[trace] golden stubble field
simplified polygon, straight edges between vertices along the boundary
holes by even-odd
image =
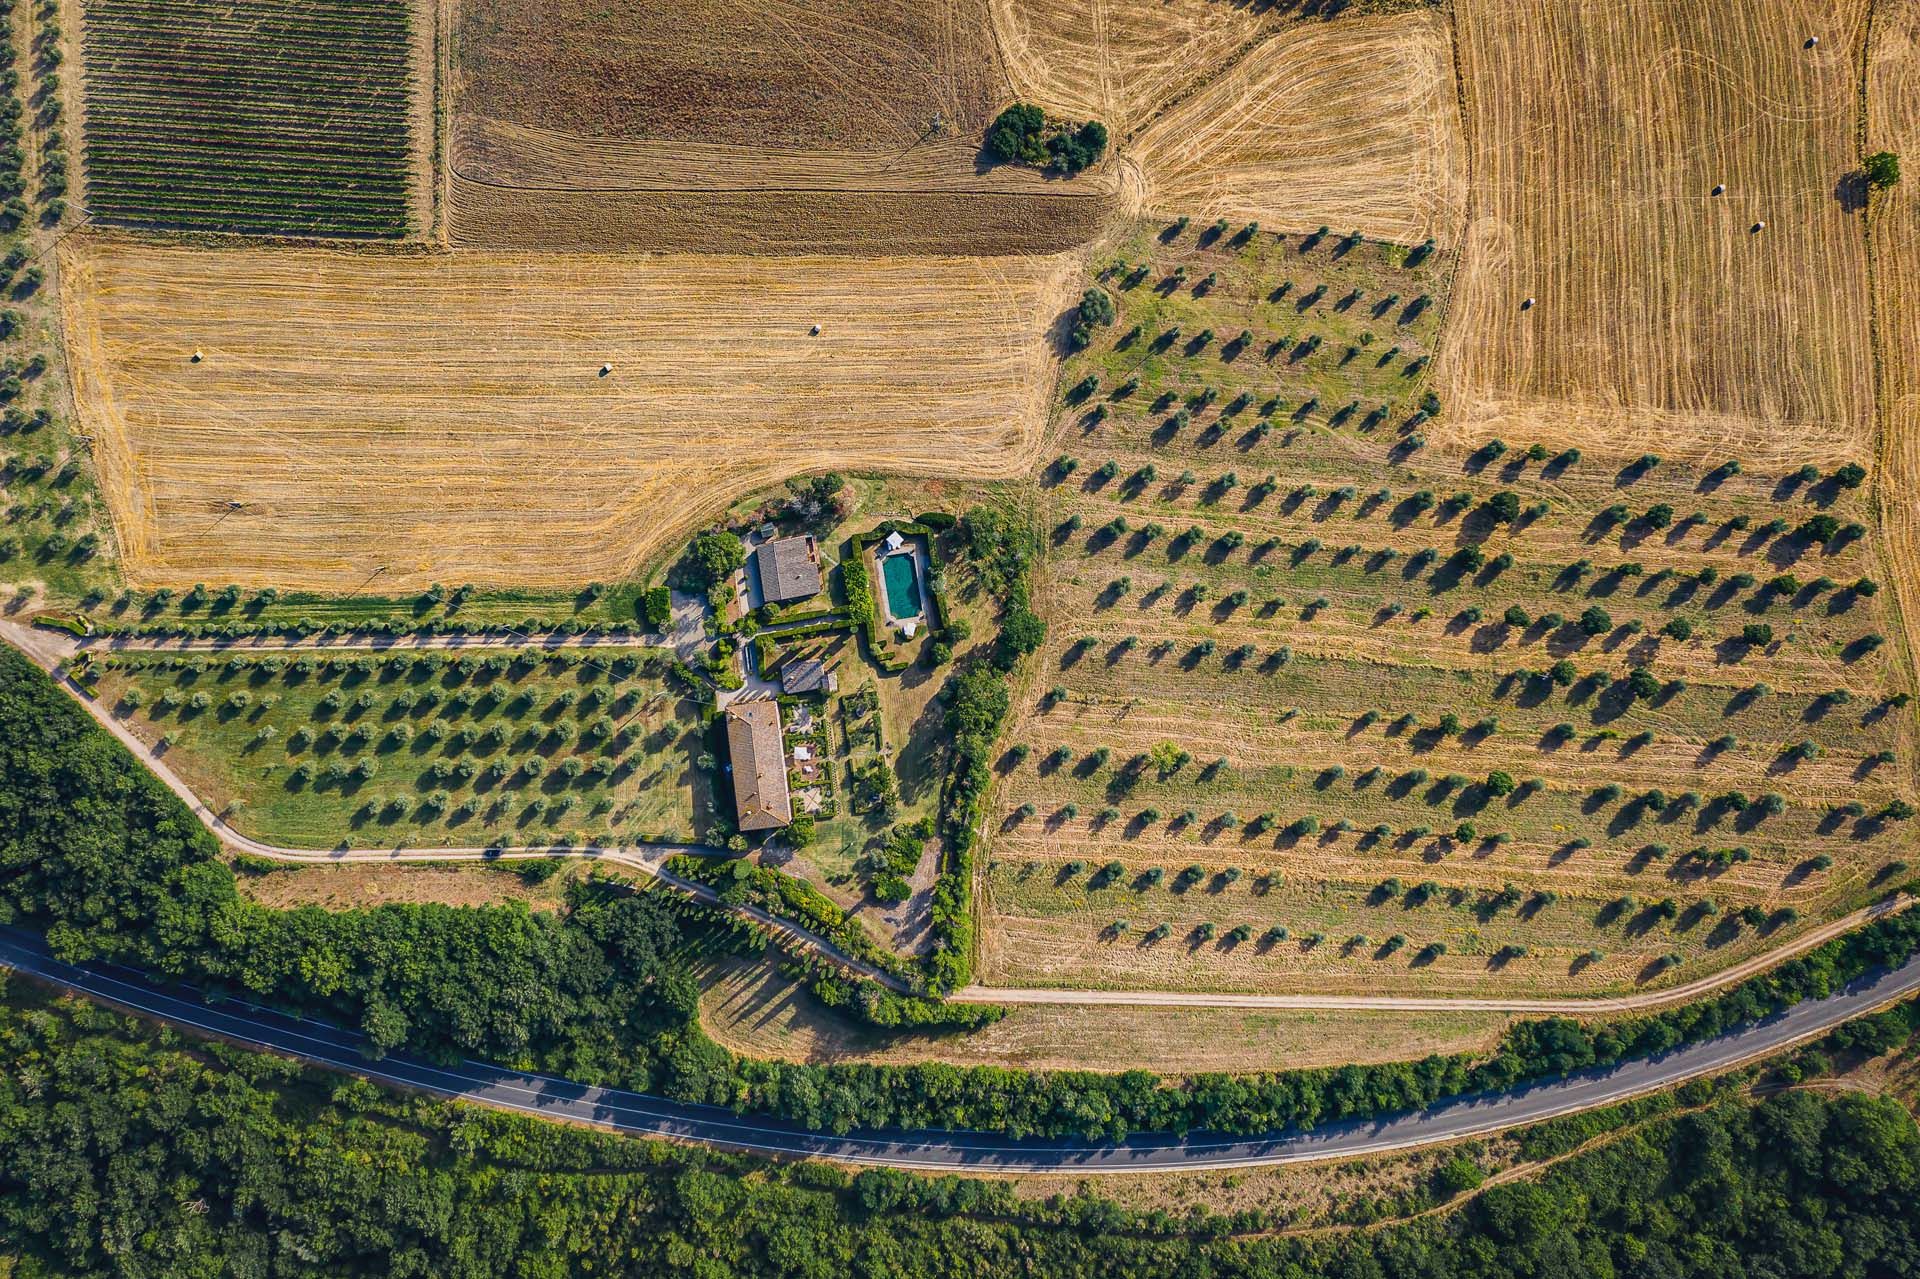
[[[1321,225],[1411,245],[1432,236],[1454,244],[1467,199],[1465,160],[1447,19],[1437,11],[1417,11],[1375,18],[1288,26],[1226,72],[1207,80],[1142,131],[1130,151],[1140,174],[1146,207],[1157,213],[1256,220],[1275,230],[1310,230]]]
[[[91,437],[130,583],[178,587],[202,580],[331,592],[421,587],[434,581],[546,587],[628,575],[740,496],[806,470],[861,468],[930,476],[997,478],[1028,473],[1041,444],[1054,367],[1048,337],[1077,274],[1069,257],[986,259],[757,258],[484,253],[404,254],[279,248],[182,250],[125,238],[79,235],[61,249],[64,325],[80,426]]]
[[[1729,455],[1773,465],[1868,456],[1872,390],[1864,239],[1844,182],[1855,167],[1865,3],[1792,0],[1766,6],[1671,0],[1469,0],[1455,7],[1474,196],[1439,375],[1452,435],[1538,439],[1621,454]]]
[[[1102,119],[1117,137],[1125,137],[1198,84],[1238,64],[1258,43],[1297,19],[1290,13],[1270,6],[1208,0],[990,0],[994,38],[1008,78],[1021,97],[1063,116]]]
[[[1867,70],[1867,150],[1891,150],[1907,158],[1909,172],[1900,184],[1874,197],[1871,226],[1874,309],[1878,330],[1880,507],[1896,595],[1905,616],[1909,663],[1915,647],[1914,619],[1920,615],[1920,175],[1912,171],[1920,165],[1920,0],[1899,0],[1876,9]]]

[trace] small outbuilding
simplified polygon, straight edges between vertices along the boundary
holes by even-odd
[[[793,819],[778,704],[770,699],[734,701],[726,710],[726,727],[732,782],[739,828],[743,833],[783,828]]]
[[[768,540],[756,549],[754,557],[763,600],[767,603],[786,603],[809,598],[819,593],[823,585],[817,543],[811,535]]]

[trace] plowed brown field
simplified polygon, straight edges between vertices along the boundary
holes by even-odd
[[[1453,435],[1547,440],[1616,454],[1733,455],[1771,465],[1866,456],[1871,392],[1864,242],[1845,179],[1855,166],[1865,0],[1788,0],[1772,5],[1671,0],[1467,0],[1455,8],[1474,180],[1473,213],[1456,284],[1441,375]]]
[[[740,496],[804,470],[859,467],[925,475],[1000,477],[1032,469],[1054,370],[1046,335],[1065,305],[1072,267],[1066,259],[628,257],[560,254],[372,254],[301,249],[184,251],[120,238],[79,236],[62,246],[64,322],[79,414],[93,444],[131,582],[159,586],[206,580],[332,591],[417,588],[432,581],[551,585],[624,575]]]
[[[979,164],[980,135],[993,110],[1012,96],[996,54],[984,0],[953,0],[901,7],[854,0],[803,6],[771,0],[724,6],[706,2],[617,13],[548,0],[530,6],[467,0],[461,7],[448,157],[448,239],[467,248],[597,248],[772,253],[1049,253],[1082,243],[1099,233],[1116,187],[1110,175],[1051,182],[1032,169]]]
[[[994,54],[986,0],[922,0],[907,5],[881,0],[680,0],[676,3],[608,6],[569,0],[460,0],[455,51],[461,109],[490,118],[576,134],[773,146],[904,147],[923,135],[936,115],[957,130],[977,132],[1006,91]]]

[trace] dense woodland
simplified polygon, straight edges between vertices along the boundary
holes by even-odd
[[[744,1276],[1326,1276],[1359,1279],[1533,1276],[1888,1276],[1920,1273],[1920,1130],[1894,1101],[1796,1090],[1754,1106],[1736,1089],[1705,1110],[1650,1122],[1530,1179],[1489,1188],[1458,1210],[1379,1230],[1305,1238],[1235,1237],[1226,1218],[1143,1216],[1091,1197],[1020,1202],[1006,1183],[803,1164],[772,1165],[420,1099],[221,1046],[188,1045],[85,1003],[43,1004],[19,988],[0,1010],[0,1248],[19,1257],[19,1274],[143,1276],[238,1275],[536,1276],[689,1274],[704,1279]]]
[[[941,1066],[804,1065],[733,1057],[700,1033],[687,951],[723,926],[662,894],[594,881],[575,888],[564,913],[536,915],[517,905],[470,908],[395,904],[364,911],[274,910],[242,898],[211,837],[169,792],[39,671],[10,650],[0,653],[0,916],[42,929],[66,958],[109,958],[193,982],[247,992],[279,1006],[361,1027],[377,1049],[476,1056],[544,1071],[783,1115],[840,1131],[854,1126],[963,1127],[1022,1133],[1116,1135],[1129,1131],[1211,1129],[1252,1132],[1422,1105],[1439,1098],[1660,1050],[1771,1011],[1910,954],[1920,941],[1916,911],[1882,920],[1717,997],[1653,1017],[1588,1028],[1562,1018],[1516,1024],[1493,1055],[1245,1076],[1205,1075],[1171,1081],[1140,1070],[1116,1075]]]

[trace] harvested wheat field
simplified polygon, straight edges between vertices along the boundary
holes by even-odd
[[[1905,618],[1909,664],[1920,645],[1913,626],[1920,613],[1920,442],[1920,189],[1912,177],[1873,197],[1871,224],[1875,313],[1878,327],[1880,497],[1883,527],[1897,595]],[[1867,66],[1867,151],[1889,150],[1912,157],[1920,154],[1920,0],[1899,0],[1876,11]]]
[[[781,147],[904,147],[923,137],[935,116],[963,131],[983,126],[1006,91],[994,54],[986,0],[939,0],[900,6],[883,0],[753,1],[687,0],[671,5],[609,6],[566,0],[462,0],[455,23],[454,91],[462,112],[568,133]]]
[[[1099,118],[1119,137],[1125,137],[1178,97],[1243,59],[1260,41],[1298,20],[1281,6],[1199,0],[991,0],[993,30],[1007,74],[1019,96],[1065,116]]]
[[[926,255],[1008,256],[1058,253],[1077,248],[1100,233],[1113,206],[1098,195],[783,190],[659,191],[556,191],[485,186],[456,173],[449,184],[448,227],[450,244],[461,250],[537,249],[594,251],[613,246],[628,252],[788,255],[827,254],[874,258]]]
[[[1292,26],[1161,116],[1139,136],[1132,153],[1144,177],[1146,207],[1158,213],[1257,220],[1276,229],[1308,230],[1324,224],[1406,244],[1433,237],[1454,241],[1466,202],[1465,168],[1447,20],[1437,12],[1423,11],[1359,21]]]
[[[1468,0],[1455,8],[1473,178],[1472,215],[1455,289],[1439,379],[1455,437],[1541,439],[1618,454],[1735,455],[1773,465],[1866,456],[1872,388],[1867,329],[1865,248],[1852,193],[1865,4],[1798,1],[1762,6],[1714,1]]]
[[[1045,180],[1036,170],[979,164],[980,133],[995,108],[1012,96],[996,57],[984,0],[955,0],[903,8],[852,0],[826,6],[702,4],[614,14],[555,3],[524,6],[472,0],[461,11],[448,156],[449,241],[463,248],[594,248],[779,253],[1049,253],[1075,246],[1097,234],[1112,203],[1113,180],[1092,175],[1072,183]]]
[[[886,259],[573,256],[568,254],[360,254],[313,249],[183,251],[121,238],[77,236],[62,247],[64,325],[77,403],[133,583],[177,586],[205,580],[320,590],[409,589],[440,581],[550,586],[626,575],[741,495],[810,469],[868,467],[918,475],[1003,478],[1030,470],[1042,436],[1052,369],[1048,332],[1063,309],[1073,265],[1066,259]]]
[[[473,181],[517,188],[615,192],[642,190],[680,191],[783,190],[926,192],[943,190],[1021,194],[1045,193],[1063,188],[1034,168],[1014,165],[979,166],[979,138],[944,135],[901,149],[817,148],[772,148],[713,142],[589,137],[464,115],[455,121],[451,141],[452,169]]]

